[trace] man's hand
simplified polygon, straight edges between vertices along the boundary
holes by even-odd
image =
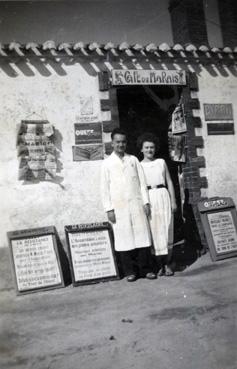
[[[107,212],[107,216],[109,221],[114,224],[116,223],[116,219],[114,210],[111,210]]]
[[[150,217],[151,213],[150,204],[145,204],[144,206],[144,210],[147,217]]]

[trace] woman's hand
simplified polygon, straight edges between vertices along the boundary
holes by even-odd
[[[177,206],[176,202],[172,202],[174,203],[171,203],[171,209],[173,213],[177,211]]]
[[[107,212],[107,216],[109,221],[114,224],[116,223],[116,218],[114,210],[111,210]]]
[[[147,217],[149,218],[151,215],[151,211],[150,204],[145,204],[144,206],[144,210]]]

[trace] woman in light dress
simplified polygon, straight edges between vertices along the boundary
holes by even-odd
[[[150,203],[151,209],[150,224],[153,242],[154,250],[159,269],[160,269],[158,275],[164,275],[169,276],[175,274],[170,267],[173,241],[173,214],[177,209],[174,188],[167,166],[164,160],[160,158],[156,159],[155,156],[159,149],[159,140],[152,134],[146,133],[138,139],[138,145],[144,157],[141,162],[144,172],[149,193]]]

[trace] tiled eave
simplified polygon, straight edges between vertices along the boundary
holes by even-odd
[[[183,59],[199,59],[201,58],[236,59],[237,51],[237,47],[234,48],[226,47],[220,49],[215,47],[212,48],[205,45],[197,46],[190,44],[185,45],[177,44],[171,46],[165,43],[158,45],[151,43],[145,46],[140,44],[130,45],[128,43],[124,42],[119,45],[115,45],[111,42],[104,44],[99,44],[96,42],[86,44],[82,42],[70,43],[63,43],[57,44],[53,41],[47,41],[42,44],[31,42],[23,45],[17,42],[12,42],[9,44],[0,44],[0,56],[5,57],[12,57],[16,56],[21,57],[31,57],[29,56],[44,57],[50,55],[54,57],[66,56],[71,57],[93,57],[93,58],[97,57],[103,59],[123,57],[128,58],[147,57],[145,58],[154,57],[161,59]]]

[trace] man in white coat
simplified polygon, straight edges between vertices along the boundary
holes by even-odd
[[[105,159],[102,165],[101,182],[101,192],[103,205],[109,221],[112,223],[114,232],[115,242],[115,249],[122,265],[123,272],[130,282],[134,281],[139,277],[145,277],[149,279],[155,279],[156,275],[152,272],[151,261],[151,238],[147,218],[150,214],[150,208],[147,189],[142,167],[136,157],[125,153],[126,147],[126,134],[118,128],[111,133],[113,152],[109,157]]]

